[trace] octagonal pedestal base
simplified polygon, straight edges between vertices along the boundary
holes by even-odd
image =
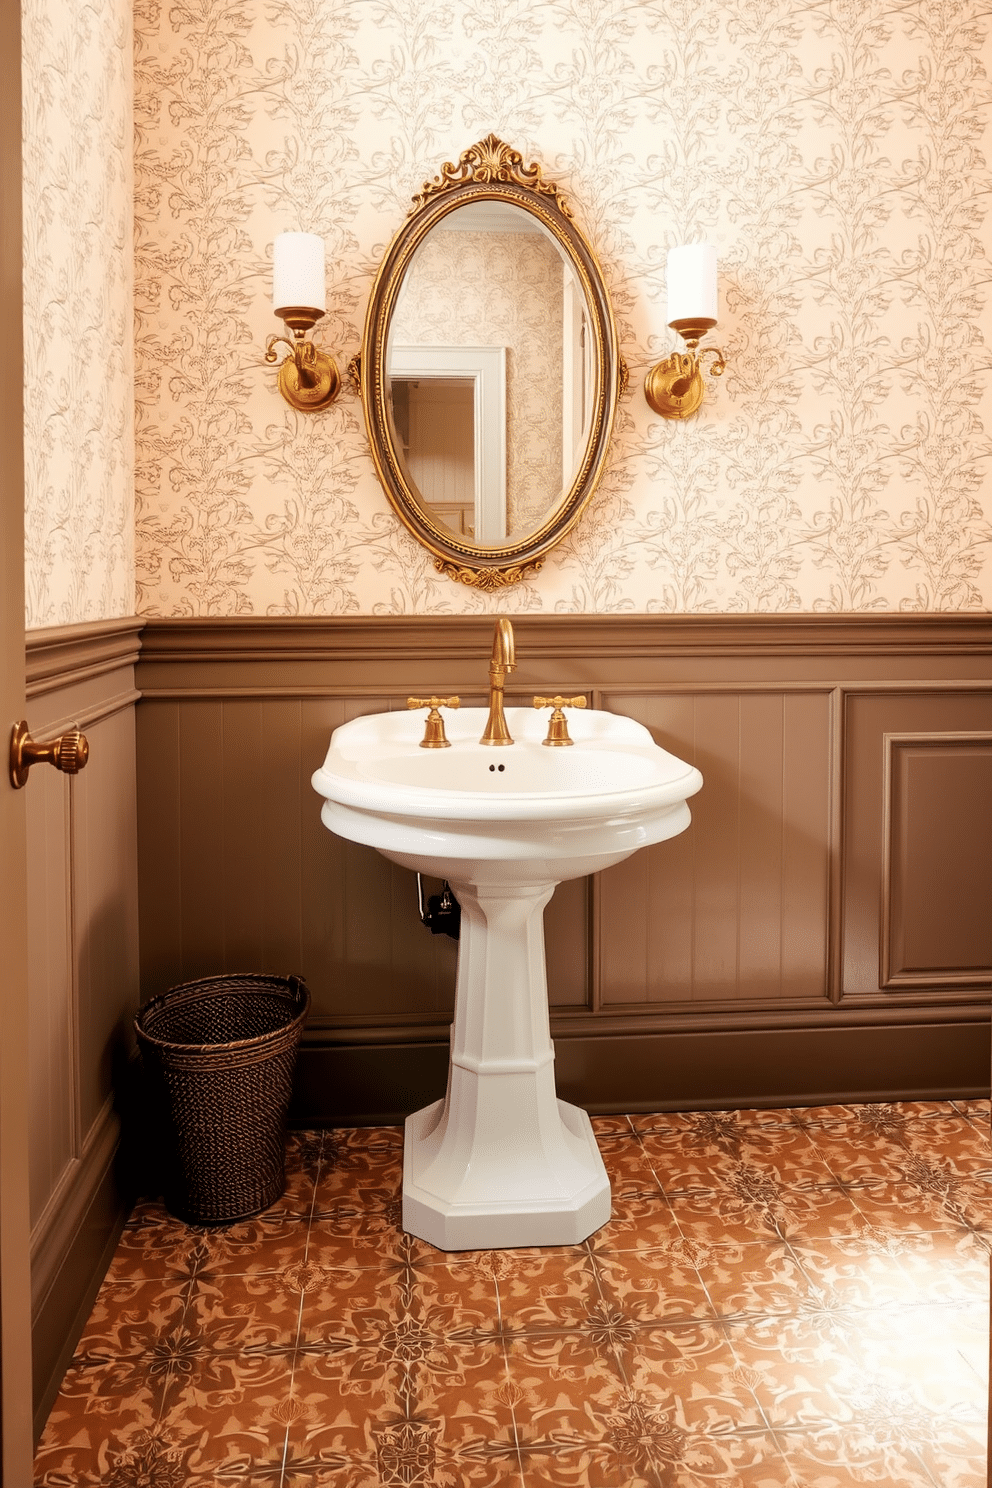
[[[557,1099],[560,1133],[551,1133],[551,1147],[561,1151],[543,1152],[532,1140],[523,1152],[514,1137],[524,1134],[504,1127],[491,1133],[492,1143],[477,1147],[469,1163],[455,1167],[441,1159],[445,1101],[439,1101],[411,1115],[405,1123],[403,1205],[403,1229],[443,1250],[486,1249],[577,1244],[609,1220],[611,1211],[610,1186],[587,1112]],[[447,1198],[420,1183],[425,1175],[434,1188],[446,1188],[452,1196]]]

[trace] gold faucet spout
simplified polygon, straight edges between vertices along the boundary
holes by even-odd
[[[507,670],[515,668],[515,642],[513,629],[510,620],[504,616],[499,616],[496,621],[492,654],[492,662],[500,665]]]
[[[496,622],[492,653],[489,669],[490,696],[489,705],[489,716],[480,743],[487,745],[508,745],[514,743],[507,727],[503,706],[503,690],[506,674],[515,668],[515,643],[512,625],[508,617],[500,616]]]

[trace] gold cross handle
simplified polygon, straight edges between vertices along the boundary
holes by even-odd
[[[569,736],[563,708],[568,707],[585,709],[587,705],[587,699],[585,695],[570,697],[555,695],[550,697],[538,696],[533,697],[533,706],[537,709],[548,707],[554,708],[549,723],[548,734],[542,742],[545,746],[556,747],[570,746],[574,742]]]
[[[445,734],[443,721],[439,709],[443,707],[455,709],[460,707],[460,696],[444,698],[433,695],[429,698],[407,697],[407,705],[409,709],[414,710],[425,707],[430,710],[427,717],[424,737],[419,744],[423,748],[446,748],[451,746]]]

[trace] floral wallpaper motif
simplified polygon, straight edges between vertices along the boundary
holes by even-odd
[[[23,15],[25,442],[26,470],[26,620],[29,628],[131,615],[134,606],[132,236],[132,60],[130,4],[120,0],[24,0]]]
[[[454,612],[488,610],[688,612],[938,610],[992,607],[992,492],[988,472],[985,216],[989,199],[987,13],[969,0],[910,0],[893,9],[876,0],[591,0],[336,0],[184,0],[136,4],[137,464],[139,611],[170,615]],[[526,585],[489,597],[441,578],[394,518],[373,474],[359,404],[350,390],[322,416],[295,414],[278,396],[261,352],[270,329],[269,262],[275,232],[295,228],[321,233],[329,246],[329,316],[317,335],[344,363],[357,351],[374,268],[422,182],[492,129],[560,183],[603,263],[631,376],[605,478],[581,525]],[[665,324],[664,260],[668,245],[705,236],[719,245],[722,342],[730,363],[694,421],[668,424],[652,415],[639,391],[646,367],[673,345]]]
[[[433,231],[417,252],[406,277],[391,327],[395,345],[503,345],[506,349],[506,491],[507,531],[510,538],[531,532],[543,521],[562,488],[562,375],[563,262],[553,243],[536,233],[456,231]]]

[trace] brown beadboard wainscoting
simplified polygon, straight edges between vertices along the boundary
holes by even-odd
[[[139,995],[135,756],[135,665],[142,622],[129,620],[30,631],[26,637],[27,720],[35,739],[49,738],[76,724],[86,734],[91,750],[86,768],[73,778],[46,767],[33,769],[25,793],[27,828],[31,1251],[35,1420],[40,1432],[123,1225],[127,1208],[115,1168],[121,1128],[119,1113],[120,1073],[133,1043],[130,1025]]]
[[[966,615],[709,617],[567,616],[514,618],[518,663],[506,701],[529,704],[533,692],[587,692],[590,705],[628,713],[704,774],[689,831],[597,876],[558,887],[545,917],[558,1092],[596,1113],[978,1094],[988,1091],[992,921],[988,911],[992,845],[992,616]],[[408,693],[459,693],[465,706],[484,702],[492,616],[396,618],[148,620],[137,675],[142,996],[193,976],[238,968],[303,973],[312,987],[313,1009],[301,1059],[295,1119],[306,1124],[392,1121],[443,1093],[457,946],[420,926],[413,875],[323,829],[310,780],[335,726],[364,712],[403,708]]]

